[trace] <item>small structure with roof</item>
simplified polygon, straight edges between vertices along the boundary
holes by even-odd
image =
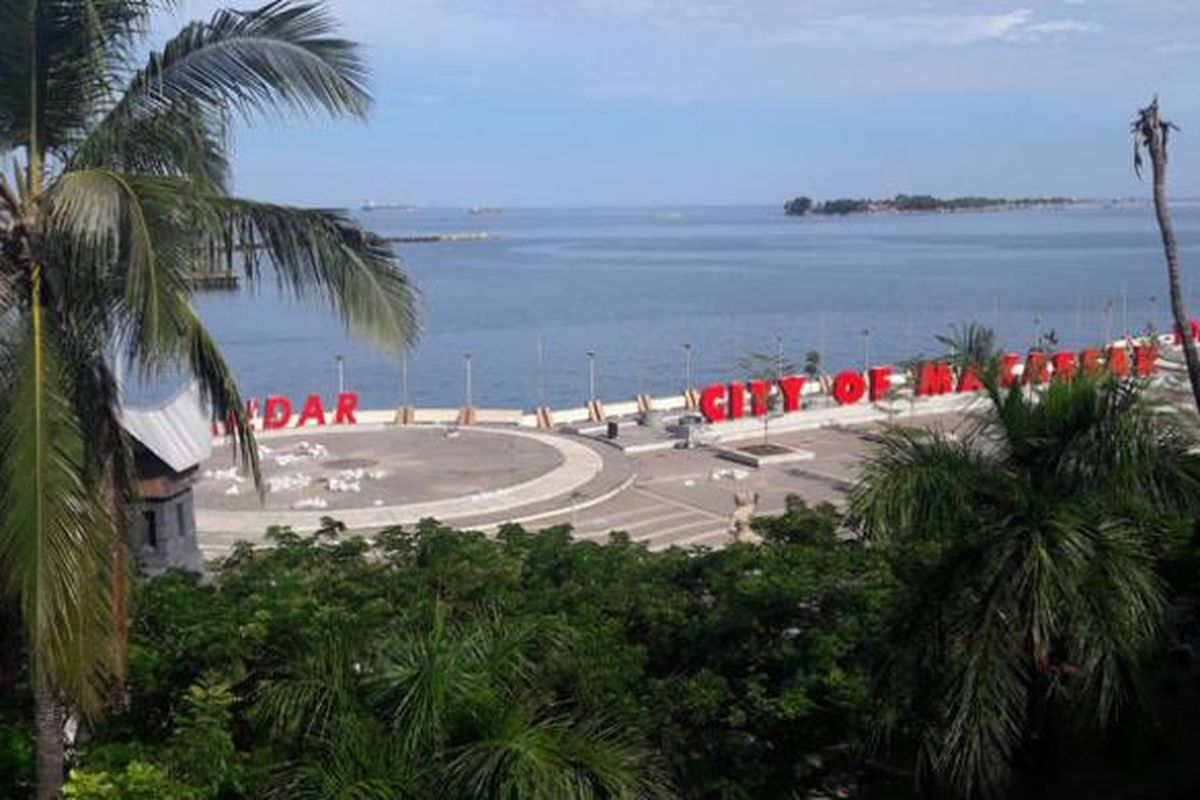
[[[197,542],[192,489],[199,468],[212,454],[211,422],[203,407],[198,387],[193,383],[164,404],[154,408],[125,408],[122,412],[122,426],[131,438],[138,486],[139,502],[135,512],[130,543],[133,552],[147,572],[152,573],[178,568],[199,572],[203,570],[203,559]]]

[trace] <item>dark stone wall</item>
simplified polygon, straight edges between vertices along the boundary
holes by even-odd
[[[148,574],[155,574],[174,568],[203,573],[203,560],[197,541],[192,489],[190,487],[168,499],[144,500],[134,508],[131,548]]]

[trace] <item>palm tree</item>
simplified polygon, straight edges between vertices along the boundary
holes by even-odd
[[[1195,342],[1190,334],[1190,321],[1185,305],[1179,277],[1178,249],[1167,200],[1166,189],[1167,147],[1170,130],[1177,128],[1174,124],[1161,118],[1157,96],[1150,105],[1140,110],[1132,126],[1134,142],[1134,166],[1136,174],[1141,177],[1143,147],[1151,159],[1153,182],[1153,199],[1167,267],[1171,308],[1176,327],[1180,334],[1186,367],[1195,404],[1200,412],[1200,361]]]
[[[1148,541],[1157,521],[1194,503],[1200,495],[1190,438],[1164,413],[1148,408],[1136,384],[1058,379],[1035,395],[1018,387],[1000,391],[989,369],[990,412],[970,432],[956,438],[933,432],[893,428],[879,435],[850,501],[850,520],[868,539],[887,545],[910,592],[896,626],[896,654],[884,673],[885,680],[908,700],[923,773],[967,796],[989,795],[1010,784],[1017,762],[1032,768],[1052,769],[1055,742],[1072,725],[1106,728],[1139,708],[1143,660],[1158,640],[1164,608],[1163,590],[1154,572]]]
[[[231,121],[275,110],[362,116],[370,106],[357,46],[336,37],[332,19],[321,5],[274,1],[252,12],[219,11],[209,21],[192,23],[138,66],[137,53],[156,3],[149,0],[0,0],[5,42],[0,50],[0,155],[13,162],[12,174],[0,176],[0,540],[0,589],[20,606],[35,698],[39,798],[56,797],[62,776],[62,721],[65,702],[86,715],[98,714],[121,667],[125,571],[124,504],[132,495],[130,452],[118,422],[117,364],[129,363],[147,376],[180,366],[195,376],[215,419],[230,420],[240,458],[257,474],[256,451],[233,375],[189,301],[195,263],[242,252],[244,272],[251,282],[269,278],[296,297],[322,296],[349,327],[386,346],[403,346],[415,334],[415,293],[388,247],[340,213],[256,203],[229,195],[228,130]]]
[[[670,791],[653,755],[623,728],[595,719],[584,721],[567,712],[549,692],[546,665],[561,657],[570,644],[554,625],[540,622],[513,622],[489,614],[466,624],[451,623],[445,606],[437,604],[426,629],[397,636],[382,654],[368,654],[336,641],[258,687],[252,717],[283,745],[302,748],[304,755],[279,771],[271,796],[326,798],[429,796],[439,790],[447,796],[485,800],[593,800],[670,797]]]

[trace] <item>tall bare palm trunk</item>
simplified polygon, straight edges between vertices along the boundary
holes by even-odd
[[[1167,143],[1169,132],[1174,126],[1160,118],[1157,98],[1146,108],[1141,110],[1134,124],[1135,148],[1135,169],[1140,173],[1141,162],[1140,148],[1144,146],[1150,156],[1153,178],[1153,198],[1167,266],[1171,308],[1176,328],[1180,334],[1187,371],[1195,403],[1200,413],[1200,362],[1180,284],[1177,243],[1169,211],[1166,189]]]
[[[35,738],[37,751],[37,800],[59,800],[64,778],[64,744],[63,740],[64,710],[54,691],[40,682],[34,693]]]

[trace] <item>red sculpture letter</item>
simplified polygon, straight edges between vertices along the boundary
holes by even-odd
[[[1069,382],[1073,376],[1076,369],[1076,359],[1074,353],[1065,351],[1055,352],[1051,357],[1051,361],[1053,369],[1053,378],[1060,379]]]
[[[793,377],[779,378],[778,383],[783,399],[783,409],[785,413],[791,413],[799,410],[801,405],[801,396],[806,379],[804,377],[792,376]]]
[[[715,384],[707,387],[701,392],[699,406],[702,414],[709,423],[720,422],[726,420],[726,410],[724,405],[726,390],[722,384]]]
[[[745,395],[743,383],[731,383],[728,388],[728,416],[730,420],[735,420],[743,418],[745,410]]]
[[[271,396],[266,399],[263,415],[263,429],[268,430],[279,429],[287,426],[292,416],[292,407],[289,399],[281,396]]]
[[[1086,376],[1096,376],[1101,370],[1101,351],[1096,348],[1087,348],[1080,352],[1080,372]]]
[[[355,393],[343,393],[338,396],[335,418],[335,424],[347,424],[352,425],[356,424],[355,412],[358,405],[358,395]]]
[[[313,394],[308,397],[302,411],[296,427],[304,427],[308,421],[315,420],[318,426],[326,426],[326,419],[321,399],[319,395]]]
[[[886,366],[882,366],[872,368],[868,370],[869,385],[869,397],[872,402],[879,402],[885,399],[887,391],[890,389],[891,385],[890,377],[892,373],[891,367]]]
[[[1119,378],[1125,378],[1128,374],[1129,368],[1127,352],[1123,346],[1113,345],[1108,348],[1107,364],[1109,371],[1112,375]]]
[[[1000,381],[1001,387],[1007,389],[1014,383],[1014,373],[1016,365],[1020,362],[1020,355],[1016,353],[1007,353],[1003,355],[1001,365],[1001,376]]]
[[[1049,378],[1049,372],[1046,358],[1043,352],[1036,350],[1031,350],[1028,355],[1022,377],[1022,382],[1027,385],[1032,383],[1035,384],[1044,384]]]
[[[1146,345],[1138,345],[1134,347],[1134,356],[1135,374],[1140,377],[1146,377],[1155,373],[1157,368],[1156,364],[1158,353],[1157,347],[1153,344]]]
[[[757,380],[749,383],[749,387],[751,395],[751,414],[756,417],[766,415],[769,409],[768,400],[771,390],[771,386],[769,382],[761,380]]]
[[[915,394],[921,396],[942,395],[950,392],[953,387],[953,377],[949,365],[944,362],[923,362],[919,368]]]
[[[840,405],[849,405],[859,403],[866,391],[866,383],[862,375],[856,372],[842,372],[835,378],[832,391],[835,401]]]
[[[961,370],[956,390],[958,393],[977,392],[983,390],[984,386],[978,372],[978,368],[974,365],[970,365]]]

